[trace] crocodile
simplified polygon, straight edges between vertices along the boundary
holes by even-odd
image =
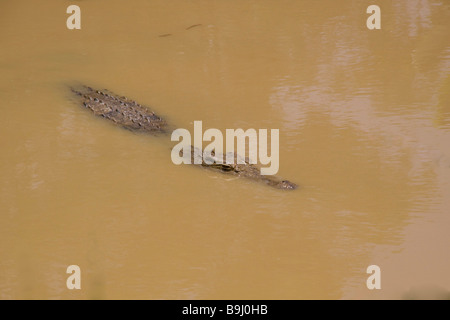
[[[101,90],[97,90],[87,86],[82,86],[79,88],[70,87],[71,91],[78,97],[84,107],[94,113],[94,115],[104,118],[126,129],[137,132],[141,132],[153,135],[168,135],[170,132],[168,123],[149,108],[123,96],[120,96],[105,89]],[[251,163],[248,158],[243,158],[234,153],[234,163],[229,164],[224,161],[205,162],[203,156],[203,151],[191,146],[191,163],[198,166],[238,177],[242,177],[263,183],[275,188],[285,190],[293,190],[298,188],[297,184],[280,178],[275,176],[262,175],[259,167]],[[223,154],[215,154],[213,150],[211,153],[212,160],[225,159]],[[202,161],[198,164],[195,164],[194,158],[201,157]]]

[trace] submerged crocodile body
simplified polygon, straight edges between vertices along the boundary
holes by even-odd
[[[76,94],[80,99],[84,107],[90,110],[96,115],[109,120],[124,128],[134,131],[148,133],[153,135],[158,134],[169,134],[167,122],[152,111],[147,107],[125,97],[117,95],[106,90],[96,90],[90,87],[83,86],[80,88],[71,88],[72,92]],[[223,164],[217,163],[207,164],[203,159],[203,151],[195,148],[191,146],[191,163],[194,163],[194,158],[201,157],[202,161],[198,166],[213,170],[219,171],[226,174],[250,179],[261,182],[278,189],[291,190],[296,189],[297,185],[287,180],[283,180],[277,177],[273,176],[262,175],[259,167],[250,163],[248,159],[244,159],[234,153],[234,164],[228,164],[222,160]],[[212,153],[211,156],[217,159],[219,156]],[[236,160],[241,159],[241,164]],[[223,160],[223,155],[219,155]]]

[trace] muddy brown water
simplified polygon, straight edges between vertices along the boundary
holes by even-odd
[[[366,26],[368,1],[141,1],[77,1],[82,13],[82,30],[67,30],[67,3],[54,0],[43,3],[28,1],[2,1],[0,5],[0,142],[0,299],[132,299],[209,299],[400,298],[422,286],[450,290],[450,70],[450,2],[442,0],[376,1],[382,12],[382,30],[369,31]],[[147,105],[175,126],[192,130],[194,120],[202,120],[205,128],[280,128],[280,175],[297,183],[302,187],[292,192],[279,191],[241,179],[234,179],[184,166],[175,166],[170,159],[170,144],[156,137],[134,134],[93,116],[77,104],[66,85],[82,83],[120,93]],[[382,269],[382,290],[369,291],[366,287],[366,268],[374,263]],[[66,289],[66,267],[73,264],[81,266],[82,290]]]

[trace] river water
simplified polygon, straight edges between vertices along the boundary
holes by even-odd
[[[66,29],[68,3],[54,0],[45,2],[3,0],[0,4],[0,142],[0,299],[399,299],[417,293],[450,291],[450,49],[450,2],[445,0],[375,1],[274,1],[183,1],[74,1],[81,9],[81,30]],[[280,191],[246,180],[171,163],[169,140],[137,134],[116,127],[81,108],[67,87],[75,82],[108,89],[149,106],[173,125],[193,131],[193,121],[202,120],[204,128],[280,129],[280,176],[300,184],[298,191]],[[366,8],[373,3],[381,7],[381,30],[368,30]],[[81,291],[66,288],[68,265],[78,265],[81,270]],[[366,268],[375,264],[381,269],[381,290],[368,290]]]

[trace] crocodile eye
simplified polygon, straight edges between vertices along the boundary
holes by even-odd
[[[227,172],[231,171],[234,169],[230,166],[225,165],[221,165],[220,168],[222,171]]]

